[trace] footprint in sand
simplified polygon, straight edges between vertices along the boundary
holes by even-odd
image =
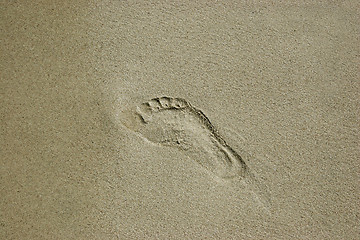
[[[206,116],[202,111],[194,107],[188,102],[181,98],[161,97],[152,99],[139,105],[135,109],[123,114],[129,114],[122,119],[125,126],[137,133],[146,140],[154,144],[161,146],[167,146],[179,149],[202,166],[215,176],[224,179],[243,179],[251,189],[257,198],[268,208],[270,201],[270,197],[264,185],[260,184],[256,177],[250,170],[240,155],[227,144]]]
[[[136,109],[136,113],[140,120],[136,123],[132,122],[132,126],[126,125],[130,128],[152,143],[173,147],[183,150],[190,158],[198,162],[199,164],[210,172],[221,178],[245,177],[248,173],[248,168],[243,160],[223,139],[216,130],[204,113],[185,100],[180,98],[160,97],[141,104]]]

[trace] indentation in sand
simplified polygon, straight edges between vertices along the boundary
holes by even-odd
[[[210,173],[222,179],[243,178],[257,189],[261,191],[257,183],[255,176],[251,173],[247,165],[238,153],[229,146],[218,132],[210,121],[202,111],[196,108],[182,98],[161,97],[152,99],[136,106],[133,113],[134,117],[125,119],[123,121],[126,127],[136,132],[147,141],[160,146],[164,146],[173,147],[182,150],[185,154],[198,163]]]

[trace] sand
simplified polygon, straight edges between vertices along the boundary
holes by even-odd
[[[359,164],[359,93],[359,4],[354,1],[251,1],[86,1],[2,1],[0,17],[1,35],[1,68],[0,223],[0,239],[360,239]]]

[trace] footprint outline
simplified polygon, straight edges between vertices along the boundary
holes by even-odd
[[[270,198],[266,189],[258,181],[254,173],[251,172],[248,166],[241,156],[230,146],[226,142],[207,116],[199,109],[195,107],[183,98],[178,98],[163,96],[154,98],[153,98],[136,106],[135,114],[141,119],[142,127],[146,129],[154,121],[156,121],[156,114],[168,111],[180,111],[176,113],[192,115],[196,117],[195,118],[202,126],[209,134],[213,141],[209,141],[217,145],[218,151],[225,155],[227,160],[227,166],[223,168],[228,169],[228,170],[219,174],[215,171],[209,171],[211,172],[221,179],[228,180],[239,178],[244,180],[251,188],[255,195],[266,208],[268,208],[270,204]],[[189,145],[183,148],[180,139],[166,139],[171,135],[165,133],[165,140],[164,142],[151,140],[147,134],[138,129],[134,131],[151,143],[157,143],[163,146],[171,146],[176,147],[182,150],[190,151]],[[176,141],[177,145],[172,144]]]

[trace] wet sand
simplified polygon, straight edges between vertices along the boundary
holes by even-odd
[[[46,1],[35,3],[4,1],[1,5],[1,76],[0,239],[356,239],[360,237],[359,214],[359,93],[359,6],[351,1],[338,3],[320,0],[317,4],[290,2],[246,3],[205,1],[136,1],[104,1],[96,3],[64,1],[57,3]],[[175,99],[182,99],[193,107],[181,107],[183,103]]]

